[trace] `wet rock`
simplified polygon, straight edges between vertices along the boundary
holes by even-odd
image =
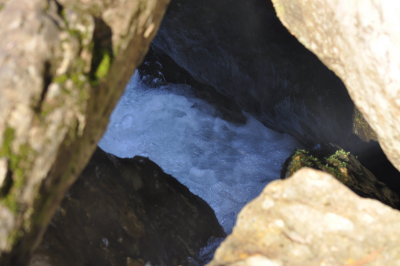
[[[304,167],[312,168],[326,172],[332,175],[341,182],[357,194],[361,196],[376,199],[394,208],[400,208],[400,196],[376,177],[372,172],[367,169],[358,161],[356,157],[349,152],[339,149],[326,156],[318,153],[319,152],[311,152],[301,149],[299,149],[289,158],[284,176],[285,178],[292,176],[297,171]]]
[[[246,122],[246,118],[243,114],[242,110],[235,101],[220,93],[211,86],[201,83],[196,80],[184,69],[178,65],[173,60],[158,49],[152,47],[147,54],[142,64],[138,69],[142,81],[149,87],[156,87],[162,85],[167,85],[168,83],[183,84],[188,84],[195,88],[194,92],[195,96],[206,101],[215,107],[218,111],[218,115],[225,120],[233,122],[233,123],[242,124]]]
[[[400,264],[400,249],[398,242],[400,235],[400,213],[393,209],[375,200],[359,197],[330,175],[325,173],[307,168],[304,168],[288,179],[272,182],[266,187],[259,197],[245,207],[240,214],[233,232],[223,243],[219,248],[210,266],[223,265],[334,265],[395,265]]]
[[[306,47],[312,51],[331,69],[343,80],[352,98],[368,123],[376,133],[384,151],[395,166],[400,170],[400,104],[399,100],[400,90],[400,53],[398,48],[400,44],[400,32],[398,32],[400,3],[396,1],[378,1],[367,0],[359,3],[343,0],[322,0],[314,1],[312,5],[304,1],[273,0],[278,15],[284,24]]]
[[[220,237],[224,235],[223,231],[217,220],[213,211],[203,200],[196,196],[172,177],[166,174],[155,164],[147,158],[137,156],[131,159],[122,159],[106,153],[98,148],[85,170],[66,196],[51,223],[45,235],[42,243],[34,254],[30,265],[52,265],[56,266],[85,265],[143,265],[149,261],[152,265],[197,265],[205,262],[198,261],[197,254],[210,238]]]
[[[306,49],[281,25],[270,2],[255,0],[242,1],[238,0],[191,0],[176,0],[171,2],[159,32],[153,44],[156,48],[170,57],[181,67],[185,69],[197,82],[208,85],[234,101],[244,110],[253,114],[265,124],[273,128],[293,135],[305,144],[326,143],[335,143],[346,148],[352,148],[358,145],[352,133],[353,115],[353,105],[342,82],[311,53]]]

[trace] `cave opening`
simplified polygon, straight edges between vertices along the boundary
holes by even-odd
[[[314,155],[323,157],[342,147],[356,155],[358,160],[398,195],[400,188],[398,173],[389,162],[376,142],[364,142],[352,132],[354,106],[342,82],[292,36],[284,28],[275,16],[269,2],[266,6],[255,0],[242,4],[235,3],[230,12],[226,8],[232,1],[211,4],[203,0],[192,7],[179,1],[173,1],[160,31],[144,61],[129,83],[124,94],[113,113],[107,130],[99,144],[102,149],[119,157],[126,158],[138,155],[147,157],[209,204],[227,234],[231,233],[238,213],[244,205],[257,196],[268,183],[282,176],[282,168],[295,149],[304,147],[312,151]],[[190,27],[196,27],[196,19],[177,22],[192,15],[193,10],[198,10],[200,19],[206,24],[192,31]],[[241,13],[250,12],[254,15],[248,23],[243,23],[245,18]],[[217,29],[211,30],[209,35],[202,35],[204,28],[217,26]],[[172,27],[180,23],[184,30],[171,31]],[[222,11],[220,15],[206,13],[211,9]],[[215,250],[217,241],[209,244],[211,254]],[[230,19],[239,17],[239,22],[235,24]],[[231,32],[225,30],[233,24],[235,26]],[[222,33],[227,34],[220,38],[214,36]],[[188,12],[181,17],[178,12]],[[271,126],[275,132],[265,125]]]

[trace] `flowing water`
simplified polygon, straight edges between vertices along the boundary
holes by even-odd
[[[102,149],[119,157],[132,157],[137,154],[148,157],[162,167],[165,172],[175,177],[195,194],[206,200],[214,210],[219,221],[227,233],[231,231],[238,213],[245,204],[258,195],[268,182],[279,178],[281,167],[284,161],[298,145],[294,139],[285,134],[278,133],[266,127],[251,116],[246,113],[247,121],[244,125],[239,125],[223,120],[218,114],[217,110],[206,102],[195,97],[190,86],[182,84],[173,84],[163,85],[156,88],[149,88],[140,81],[138,74],[135,74],[128,85],[124,94],[113,113],[108,128],[99,145]]]

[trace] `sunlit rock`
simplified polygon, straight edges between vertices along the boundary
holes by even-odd
[[[89,159],[106,126],[111,112],[135,68],[142,60],[157,29],[167,5],[167,0],[112,1],[100,0],[1,0],[0,5],[0,132],[0,176],[2,180],[0,190],[0,265],[25,265],[30,252],[38,243],[46,227],[65,192],[74,181]]]
[[[363,1],[329,0],[314,0],[312,6],[308,1],[273,0],[278,15],[286,27],[309,49],[313,52],[331,69],[341,78],[346,85],[350,95],[360,111],[376,133],[384,151],[395,166],[400,170],[400,49],[400,33],[398,29],[400,22],[400,2],[387,0],[379,1],[367,0]]]
[[[400,264],[398,239],[400,238],[400,213],[393,209],[375,200],[362,198],[355,194],[334,178],[328,174],[308,168],[304,168],[289,178],[269,184],[259,196],[242,210],[233,232],[222,244],[218,249],[210,266],[225,265],[247,266],[282,265],[395,265]]]

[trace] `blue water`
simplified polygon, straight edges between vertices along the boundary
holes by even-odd
[[[264,126],[250,115],[246,114],[247,123],[243,125],[234,124],[220,118],[216,109],[204,101],[194,97],[190,86],[181,84],[172,84],[151,88],[144,86],[136,73],[127,87],[123,96],[112,114],[108,129],[99,144],[102,149],[119,157],[131,157],[135,155],[147,156],[163,168],[168,173],[175,177],[195,194],[206,200],[214,210],[219,221],[227,233],[231,231],[238,213],[245,204],[258,195],[269,181],[279,178],[282,164],[298,145],[294,139],[285,134],[278,133]]]

